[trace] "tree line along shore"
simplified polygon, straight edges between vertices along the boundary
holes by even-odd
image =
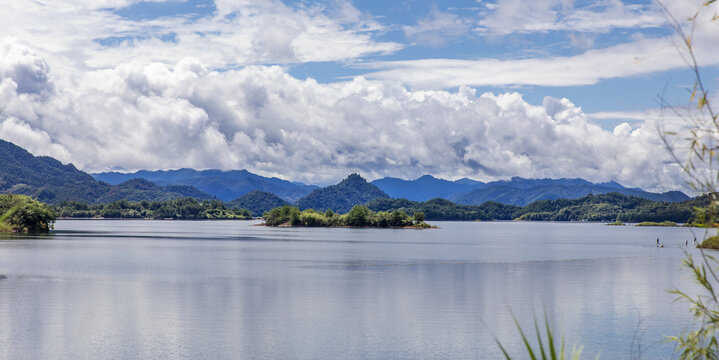
[[[119,200],[102,204],[91,204],[73,201],[61,202],[50,206],[23,195],[0,195],[0,214],[3,231],[48,231],[56,218],[156,219],[199,220],[242,220],[262,217],[268,226],[354,226],[377,227],[428,227],[425,221],[438,221],[442,220],[465,221],[519,220],[530,221],[585,221],[623,223],[640,223],[650,226],[680,223],[707,227],[719,223],[719,219],[705,209],[710,201],[708,195],[681,202],[661,202],[615,193],[590,195],[577,199],[540,200],[525,206],[508,205],[490,201],[480,205],[460,205],[445,199],[435,199],[423,202],[384,198],[376,199],[363,204],[356,204],[348,211],[342,213],[327,209],[305,209],[287,204],[266,210],[261,214],[217,200],[199,200],[187,197],[163,201],[137,201]]]

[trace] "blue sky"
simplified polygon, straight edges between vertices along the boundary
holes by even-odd
[[[328,183],[356,170],[369,178],[388,176],[412,178],[428,173],[441,177],[491,180],[512,177],[581,177],[596,181],[612,180],[656,190],[684,188],[683,176],[664,151],[656,128],[677,125],[659,106],[659,95],[673,104],[686,103],[693,78],[681,56],[666,16],[653,1],[506,0],[408,1],[155,0],[151,1],[119,0],[39,0],[27,3],[9,2],[0,18],[8,30],[0,37],[0,138],[18,143],[35,153],[53,156],[89,171],[185,168],[241,169],[305,182]],[[694,38],[704,77],[712,89],[719,78],[719,33],[716,22],[697,27]],[[664,1],[669,12],[682,20],[701,8],[701,1]],[[704,20],[717,10],[714,5],[700,14]]]

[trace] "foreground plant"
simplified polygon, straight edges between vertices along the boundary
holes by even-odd
[[[562,335],[558,345],[545,312],[544,321],[545,334],[543,336],[536,318],[534,320],[534,328],[537,339],[536,345],[532,345],[523,330],[517,319],[513,315],[513,319],[518,330],[524,345],[527,357],[519,357],[523,359],[526,358],[533,360],[543,359],[541,360],[562,360],[566,359],[566,354],[564,337]],[[512,360],[513,358],[499,340],[495,336],[495,341],[507,360]],[[573,348],[570,359],[577,360],[581,359],[582,347]]]
[[[705,359],[710,360],[719,359],[719,346],[716,335],[719,330],[719,301],[715,288],[719,281],[716,274],[719,264],[716,258],[703,252],[701,253],[702,262],[696,263],[692,255],[687,254],[683,264],[687,268],[693,273],[694,282],[700,286],[700,294],[691,296],[684,292],[677,289],[669,291],[678,296],[676,301],[685,301],[690,304],[690,308],[699,327],[695,331],[684,332],[678,336],[673,336],[668,339],[677,343],[677,349],[680,359]]]

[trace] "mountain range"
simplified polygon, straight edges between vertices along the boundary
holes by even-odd
[[[676,202],[690,199],[683,192],[673,191],[662,193],[651,193],[638,188],[627,188],[615,182],[593,183],[579,178],[545,179],[529,179],[514,177],[509,180],[503,180],[486,183],[464,178],[456,181],[450,181],[436,178],[430,175],[425,175],[414,180],[406,180],[388,177],[372,181],[373,184],[393,198],[405,198],[412,201],[425,201],[436,198],[447,199],[459,204],[468,205],[478,205],[488,201],[494,201],[506,204],[523,206],[538,200],[573,199],[579,198],[589,194],[602,194],[612,192],[658,201]]]
[[[294,202],[318,188],[317,186],[284,180],[273,177],[265,177],[254,174],[246,170],[233,170],[229,171],[213,170],[205,170],[201,171],[184,168],[176,170],[163,170],[153,171],[143,170],[131,173],[109,172],[91,174],[94,178],[114,185],[136,178],[146,179],[160,185],[185,185],[194,187],[223,201],[231,201],[252,191],[258,190],[272,193],[289,202]]]
[[[627,188],[615,182],[597,183],[592,183],[582,179],[527,179],[515,177],[510,180],[497,181],[484,184],[466,193],[455,193],[446,198],[459,204],[470,205],[478,205],[488,201],[494,201],[506,204],[524,206],[539,200],[576,199],[589,194],[604,194],[612,192],[656,201],[677,202],[690,199],[687,195],[678,191],[672,191],[661,193],[651,193],[638,188]]]
[[[179,185],[161,186],[145,180],[137,179],[116,185],[111,185],[97,180],[88,174],[75,168],[72,164],[64,165],[59,161],[50,157],[40,156],[34,156],[24,149],[7,141],[0,140],[0,193],[11,193],[28,195],[47,203],[56,203],[64,201],[78,201],[90,203],[104,203],[122,199],[133,201],[149,200],[154,201],[160,201],[183,197],[194,197],[200,199],[209,199],[213,197],[192,187]]]
[[[482,187],[485,183],[465,178],[456,181],[452,181],[436,178],[430,175],[425,175],[413,180],[407,180],[391,177],[387,177],[370,182],[393,198],[405,198],[412,201],[425,201],[436,198],[448,198],[455,194],[467,193],[475,189]]]
[[[32,196],[44,202],[80,201],[90,203],[104,203],[121,199],[159,201],[191,196],[200,200],[218,198],[236,206],[250,209],[256,217],[274,207],[292,203],[302,209],[310,208],[346,212],[353,206],[384,198],[402,198],[420,202],[438,198],[449,200],[462,205],[478,205],[490,201],[511,205],[523,206],[538,200],[575,199],[590,194],[601,194],[614,192],[656,201],[677,202],[689,199],[687,195],[677,191],[653,193],[637,188],[627,188],[615,182],[592,183],[582,179],[532,179],[516,178],[485,183],[469,179],[450,181],[425,175],[414,180],[383,178],[369,183],[358,174],[352,174],[338,184],[320,188],[316,186],[257,175],[245,170],[226,171],[185,169],[162,171],[140,171],[128,174],[113,172],[90,175],[69,164],[65,165],[51,157],[35,156],[10,142],[0,141],[0,193],[18,193]]]

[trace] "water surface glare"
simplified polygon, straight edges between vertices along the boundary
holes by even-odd
[[[613,227],[592,223],[484,222],[433,222],[442,228],[431,230],[355,229],[285,229],[254,226],[252,221],[228,221],[60,220],[52,234],[45,236],[0,236],[0,290],[0,359],[96,359],[100,358],[193,359],[498,359],[502,356],[491,335],[499,336],[514,355],[523,355],[512,313],[527,327],[544,312],[565,335],[568,346],[582,343],[588,359],[600,352],[603,359],[627,358],[640,347],[644,359],[672,358],[673,344],[664,342],[664,336],[678,334],[693,323],[687,306],[665,291],[670,288],[693,289],[688,272],[680,268],[684,241],[694,235],[686,228]],[[654,247],[657,236],[669,247],[662,249]]]

